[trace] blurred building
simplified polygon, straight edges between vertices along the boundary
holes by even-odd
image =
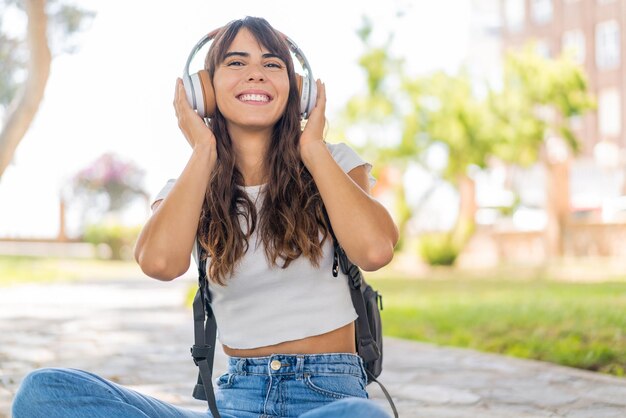
[[[602,141],[606,144],[614,144],[616,150],[626,147],[626,137],[623,130],[626,125],[626,108],[624,101],[626,94],[626,85],[624,59],[626,48],[625,26],[626,22],[626,0],[500,0],[500,14],[502,21],[501,36],[503,49],[517,48],[531,40],[535,41],[539,52],[548,57],[555,57],[565,50],[569,50],[587,73],[590,90],[596,97],[598,107],[596,112],[591,112],[583,118],[573,121],[573,127],[581,141],[583,156],[593,156],[595,145]]]
[[[502,50],[502,41],[501,37],[502,29],[502,22],[500,10],[500,0],[472,0],[470,19],[470,28],[469,33],[471,45],[465,62],[465,66],[472,78],[477,81],[477,87],[484,86],[485,80],[489,85],[496,86],[500,85],[501,80],[502,64],[501,54]]]
[[[596,223],[625,222],[626,216],[626,66],[622,57],[626,57],[626,0],[471,0],[470,52],[466,63],[470,73],[479,86],[486,79],[491,86],[498,87],[502,74],[502,60],[506,51],[518,49],[532,41],[541,55],[555,58],[567,50],[587,73],[589,89],[596,99],[598,109],[589,112],[583,117],[571,119],[571,125],[581,144],[581,152],[569,165],[569,220]],[[501,225],[509,221],[513,230],[542,230],[546,224],[546,174],[544,165],[536,164],[529,168],[496,165],[477,174],[477,223],[485,225]],[[512,217],[503,219],[499,208],[511,200],[511,192],[520,200]]]
[[[501,55],[507,51],[517,49],[532,41],[541,55],[554,58],[567,51],[584,69],[588,79],[589,89],[596,99],[598,109],[588,112],[585,116],[571,119],[571,125],[581,144],[581,154],[571,163],[570,178],[571,199],[570,203],[573,218],[607,222],[621,220],[622,216],[612,215],[608,209],[626,193],[626,136],[624,132],[626,125],[626,84],[624,58],[626,51],[626,0],[496,0],[500,23],[498,29],[501,46]],[[530,179],[522,179],[519,189],[521,195],[533,187],[528,184]],[[544,207],[544,203],[532,198],[534,204]]]

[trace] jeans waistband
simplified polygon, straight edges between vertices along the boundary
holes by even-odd
[[[362,359],[357,354],[341,353],[333,353],[329,354],[304,354],[300,355],[274,354],[270,356],[249,358],[237,357],[229,357],[228,372],[240,374],[279,375],[331,374],[350,374],[360,377],[364,376]]]

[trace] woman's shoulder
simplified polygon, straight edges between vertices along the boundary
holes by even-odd
[[[342,142],[335,143],[325,142],[325,144],[329,150],[334,154],[332,155],[338,154],[336,155],[348,154],[352,153],[357,154],[355,150],[350,146],[346,143]]]
[[[369,166],[369,169],[372,165],[362,159],[358,153],[351,147],[345,143],[328,143],[327,141],[326,145],[334,159],[346,173],[356,167],[364,164]]]
[[[371,174],[372,165],[361,157],[352,147],[345,143],[328,143],[327,141],[326,145],[334,159],[346,174],[353,169],[360,166],[365,166],[370,180],[370,187],[374,185],[376,181],[374,177]]]
[[[156,202],[164,199],[173,187],[177,180],[178,179],[172,178],[168,179],[166,183],[156,195],[152,200],[151,207],[153,207]]]

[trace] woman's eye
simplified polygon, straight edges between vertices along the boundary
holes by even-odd
[[[244,65],[244,63],[240,61],[232,61],[228,63],[227,66],[240,66]]]
[[[268,63],[265,65],[270,68],[274,68],[279,69],[283,67],[278,63],[272,62]]]

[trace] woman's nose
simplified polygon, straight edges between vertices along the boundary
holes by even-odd
[[[257,66],[251,66],[250,70],[248,74],[248,81],[264,81],[265,78],[262,69]]]

